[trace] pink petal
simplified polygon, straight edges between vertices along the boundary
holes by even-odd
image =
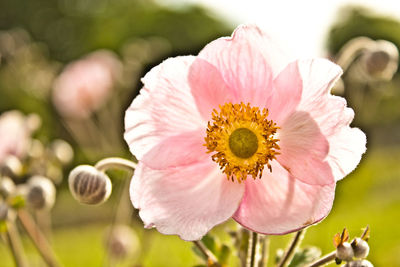
[[[236,102],[250,103],[254,106],[265,107],[266,103],[272,94],[272,80],[274,75],[270,58],[264,57],[269,53],[273,54],[274,49],[268,50],[274,47],[267,37],[255,26],[241,26],[236,29],[231,38],[221,38],[214,41],[207,45],[199,54],[198,58],[206,61],[215,67],[220,73],[222,78],[230,89],[232,95],[236,100]],[[202,93],[194,92],[202,88],[193,88],[195,97],[203,94]],[[195,100],[200,102],[212,97],[212,95]]]
[[[205,143],[204,138],[207,132],[203,129],[197,131],[184,133],[179,135],[168,137],[155,146],[147,153],[143,157],[142,162],[148,167],[156,170],[160,170],[172,167],[175,167],[193,164],[210,158],[210,154],[207,153],[207,149],[203,144]]]
[[[357,129],[351,128],[349,126],[354,116],[353,110],[347,107],[345,98],[330,95],[330,90],[332,86],[342,73],[340,67],[327,60],[319,59],[314,60],[302,61],[299,68],[303,79],[303,93],[301,101],[297,109],[309,113],[318,125],[322,134],[324,135],[329,143],[329,154],[326,159],[332,170],[335,180],[339,180],[352,171],[358,164],[365,149],[366,139],[365,134]]]
[[[284,70],[275,78],[274,83],[274,93],[271,98],[270,102],[266,105],[269,111],[269,119],[272,119],[279,126],[286,118],[290,114],[295,110],[297,106],[300,102],[302,94],[302,78],[299,72],[298,61],[295,61],[286,66]]]
[[[311,185],[303,183],[289,174],[285,169],[275,162],[272,163],[272,173],[265,171],[262,178],[257,180],[247,179],[245,193],[239,208],[233,218],[239,223],[245,227],[254,231],[265,234],[284,234],[298,230],[320,221],[330,212],[334,198],[335,183],[328,185]]]
[[[329,151],[329,144],[326,138],[321,132],[318,126],[309,114],[305,112],[298,111],[291,114],[280,127],[278,134],[280,150],[279,149],[280,154],[277,157],[277,161],[294,177],[307,184],[317,184],[322,185],[331,184],[334,180],[330,166],[325,160],[326,157]]]
[[[366,137],[364,133],[360,130],[356,128],[344,127],[337,133],[329,138],[329,141],[331,144],[330,150],[327,158],[332,170],[336,181],[341,179],[355,169],[361,159],[362,154],[366,152]]]
[[[198,111],[189,87],[187,78],[189,69],[195,57],[178,57],[168,59],[153,69],[142,79],[144,86],[140,92],[126,112],[125,117],[125,132],[124,137],[129,146],[131,152],[140,160],[147,151],[166,137],[197,129],[206,125]]]
[[[133,177],[130,190],[131,198],[134,207],[140,209],[139,215],[147,228],[156,227],[162,234],[176,234],[185,240],[199,240],[214,226],[223,222],[230,218],[236,210],[243,195],[244,191],[244,184],[235,183],[228,181],[218,168],[218,165],[210,160],[207,160],[202,162],[177,168],[171,168],[163,170],[154,170],[146,166],[141,161]]]
[[[219,71],[216,67],[204,60],[197,58],[193,63],[190,68],[189,75],[189,80],[190,86],[198,108],[203,117],[206,121],[210,120],[213,109],[219,108],[218,106],[228,102],[235,102],[234,96],[229,88],[225,83]]]

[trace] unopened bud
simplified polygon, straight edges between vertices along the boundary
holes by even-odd
[[[353,249],[350,244],[351,243],[345,242],[344,242],[338,246],[336,252],[336,258],[337,258],[344,261],[350,261],[353,259],[354,255]]]
[[[139,242],[137,237],[134,231],[129,227],[125,225],[118,225],[113,227],[106,237],[107,243],[107,248],[111,256],[115,258],[121,259],[133,254],[133,253],[137,252],[139,246]]]
[[[54,184],[47,178],[42,176],[37,175],[32,177],[28,181],[28,190],[26,198],[28,205],[34,209],[40,210],[43,209],[50,209],[54,206],[56,191]]]
[[[16,216],[15,212],[11,209],[9,205],[3,202],[0,202],[0,222],[10,220],[14,220]]]
[[[352,247],[354,252],[354,256],[357,258],[363,259],[367,257],[369,253],[369,247],[368,243],[364,240],[360,238],[355,238],[351,244]]]
[[[388,81],[392,79],[393,76],[397,70],[399,54],[396,46],[392,43],[388,41],[384,40],[377,40],[372,48],[371,46],[371,51],[364,54],[361,60],[364,62],[366,70],[370,77],[376,80],[384,80]]]
[[[342,266],[345,267],[373,267],[373,264],[367,260],[356,260],[358,261],[353,261],[349,262]]]
[[[66,164],[70,163],[72,161],[74,153],[72,148],[70,144],[63,140],[59,139],[53,141],[51,147],[53,152],[55,156],[61,163]]]
[[[75,199],[82,203],[91,205],[100,204],[107,200],[111,194],[112,188],[111,180],[105,173],[98,170],[94,167],[89,165],[80,165],[72,170],[69,175],[69,187],[72,194]]]
[[[9,196],[14,192],[16,187],[14,183],[10,177],[5,176],[0,178],[0,196],[1,196],[6,199]]]
[[[10,175],[11,177],[16,176],[20,176],[22,173],[23,169],[21,161],[15,156],[14,155],[10,155],[6,157],[2,165],[2,172],[6,174],[6,175]]]

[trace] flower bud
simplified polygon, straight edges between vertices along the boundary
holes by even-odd
[[[54,206],[56,191],[54,184],[47,178],[42,176],[37,175],[32,177],[28,181],[28,190],[26,198],[28,205],[34,209],[40,210],[43,209],[50,209]]]
[[[111,257],[121,259],[133,254],[137,251],[139,246],[139,242],[137,237],[134,231],[129,227],[125,225],[117,225],[111,229],[111,231],[107,233],[106,237],[107,243],[107,248],[109,253]]]
[[[74,153],[72,148],[70,144],[63,140],[59,139],[58,139],[54,141],[53,141],[51,146],[54,154],[57,159],[58,160],[63,164],[67,164],[71,162],[73,158]]]
[[[105,173],[98,170],[94,167],[89,165],[80,165],[72,170],[69,175],[69,187],[72,194],[75,199],[80,202],[84,204],[89,204],[91,205],[100,204],[107,200],[111,194],[112,188],[111,180]]]
[[[338,246],[336,252],[336,258],[346,261],[350,261],[353,259],[354,255],[353,249],[350,244],[351,243],[345,242],[344,242]]]
[[[5,176],[0,178],[0,196],[1,196],[6,199],[9,196],[14,192],[16,187],[14,183],[10,177]]]
[[[372,79],[379,80],[391,80],[393,76],[397,70],[399,54],[396,46],[392,43],[388,41],[384,40],[376,41],[374,46],[369,53],[364,54],[361,60],[364,61],[366,71]]]
[[[367,260],[356,260],[358,261],[353,261],[349,262],[342,266],[345,267],[373,267],[372,263]]]
[[[364,240],[360,238],[355,238],[351,244],[352,247],[354,252],[354,256],[357,258],[363,259],[367,257],[369,253],[369,247],[368,243]]]
[[[6,175],[10,175],[11,177],[15,176],[19,176],[22,174],[23,170],[22,164],[20,160],[16,156],[12,155],[8,155],[2,164],[2,172],[6,174]]]
[[[14,220],[16,216],[15,212],[9,207],[9,205],[3,202],[0,202],[0,222],[10,220]]]

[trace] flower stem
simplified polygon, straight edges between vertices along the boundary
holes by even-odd
[[[258,234],[255,232],[251,232],[249,236],[248,250],[247,255],[246,267],[255,267],[256,265],[256,256],[258,240]]]
[[[18,231],[16,228],[14,223],[13,223],[8,222],[7,225],[6,239],[9,246],[14,259],[15,263],[17,267],[24,267],[28,266],[26,262],[23,248]]]
[[[308,267],[313,267],[322,266],[331,262],[336,258],[336,251],[334,251],[328,254],[316,261],[309,265]]]
[[[107,158],[103,159],[96,163],[95,168],[99,170],[100,171],[104,171],[110,168],[114,168],[127,170],[130,171],[134,171],[137,165],[136,163],[132,162],[132,161],[117,157],[109,157],[111,158]]]
[[[192,241],[199,250],[207,259],[207,266],[220,266],[216,257],[210,250],[206,248],[204,244],[200,241]]]
[[[300,243],[304,235],[305,231],[304,229],[299,231],[295,234],[295,235],[291,243],[290,244],[289,248],[288,248],[280,261],[277,266],[280,267],[285,267],[290,262],[294,255],[296,249]]]
[[[29,213],[24,210],[20,209],[18,212],[18,217],[22,225],[35,246],[39,252],[43,259],[49,267],[57,267],[61,266],[56,259],[55,254],[44,235],[37,226],[34,221],[29,214]]]
[[[270,240],[269,236],[265,236],[265,235],[259,237],[259,243],[261,247],[261,257],[258,263],[258,267],[264,267],[268,261],[269,247]]]

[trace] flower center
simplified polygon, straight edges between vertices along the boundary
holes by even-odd
[[[257,151],[258,147],[258,140],[256,134],[255,134],[250,130],[246,128],[239,128],[235,130],[232,133],[229,137],[229,147],[234,155],[235,155],[240,158],[248,158],[252,156]]]
[[[220,107],[220,113],[214,109],[212,115],[212,120],[208,122],[207,135],[205,138],[208,153],[213,153],[211,159],[220,165],[222,172],[226,174],[228,179],[235,180],[239,182],[246,180],[247,176],[251,175],[254,179],[262,177],[265,164],[271,172],[272,171],[270,163],[278,153],[279,147],[277,143],[279,140],[274,137],[278,128],[272,120],[268,120],[268,110],[264,109],[262,111],[257,107],[251,107],[249,103],[246,105],[242,103],[238,104],[227,103]]]

